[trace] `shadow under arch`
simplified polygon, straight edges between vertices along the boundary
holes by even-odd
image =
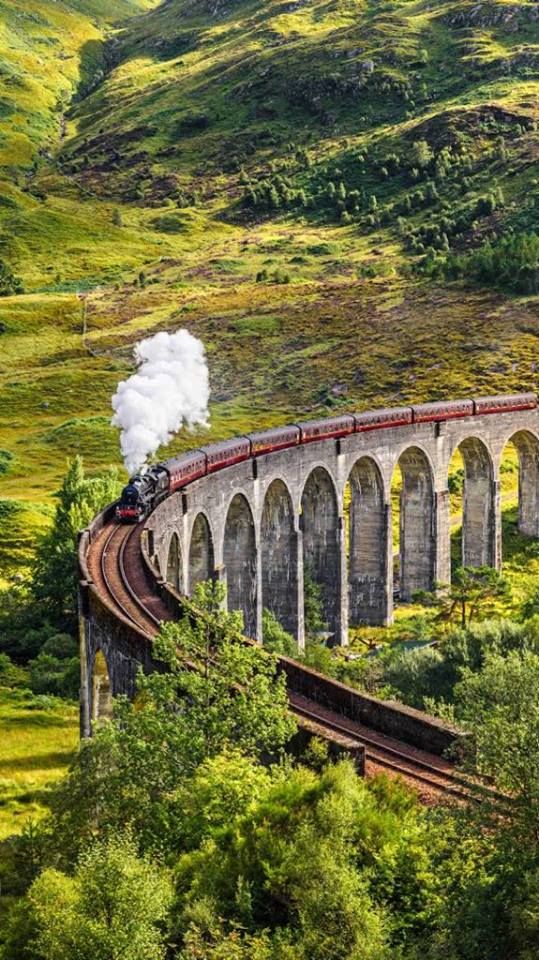
[[[257,561],[256,538],[253,516],[248,502],[243,494],[235,494],[228,509],[225,525],[223,549],[223,557],[226,574],[228,610],[240,610],[243,614],[245,634],[253,639],[257,637]]]
[[[92,722],[109,719],[112,717],[112,689],[108,665],[103,651],[100,648],[96,653],[92,667],[92,693],[91,716]]]
[[[464,464],[464,481],[462,519],[462,539],[461,558],[463,567],[496,566],[494,469],[491,455],[485,443],[477,437],[467,437],[459,443],[458,448]]]
[[[532,432],[525,430],[515,432],[507,441],[504,447],[504,451],[510,443],[517,450],[519,467],[518,481],[518,529],[523,535],[535,538],[539,537],[539,440]]]
[[[304,487],[301,502],[301,526],[303,542],[303,558],[305,575],[311,577],[321,589],[323,617],[331,634],[339,633],[340,623],[340,606],[342,585],[341,562],[341,533],[336,492],[331,476],[324,467],[318,466],[310,472]]]
[[[432,469],[428,457],[419,447],[412,446],[401,452],[397,464],[403,479],[399,499],[399,596],[402,601],[409,602],[417,591],[431,591],[434,586],[436,547],[435,543],[434,490]]]
[[[180,542],[178,534],[174,532],[170,540],[168,549],[166,573],[166,581],[181,594],[183,590],[182,556]]]
[[[261,527],[262,589],[262,606],[271,611],[284,629],[297,639],[298,633],[298,550],[297,535],[294,525],[294,510],[289,490],[282,479],[274,479],[267,489],[262,512]]]
[[[213,538],[207,517],[201,512],[197,516],[193,525],[189,550],[189,590],[192,595],[197,584],[209,580],[214,575],[214,553]]]
[[[389,543],[388,507],[385,502],[383,481],[379,467],[371,457],[362,456],[353,466],[348,479],[347,490],[348,512],[348,572],[349,622],[353,627],[362,623],[381,625],[387,623],[391,611],[392,593],[388,578]]]

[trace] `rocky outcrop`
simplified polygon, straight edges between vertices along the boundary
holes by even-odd
[[[460,28],[473,27],[485,28],[497,26],[501,26],[512,32],[517,32],[523,27],[531,23],[539,21],[539,5],[535,3],[510,4],[488,2],[490,3],[470,3],[452,10],[441,19],[452,27]]]

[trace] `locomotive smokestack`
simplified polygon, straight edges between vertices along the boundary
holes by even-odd
[[[127,380],[120,382],[111,402],[114,413],[111,423],[121,429],[120,444],[125,466],[130,475],[144,466],[148,457],[155,453],[160,445],[167,444],[175,433],[184,425],[191,429],[198,425],[206,428],[209,418],[208,403],[210,394],[209,375],[203,343],[183,329],[173,334],[162,332],[137,344],[134,353],[138,371]]]

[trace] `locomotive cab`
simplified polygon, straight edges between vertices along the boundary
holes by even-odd
[[[130,479],[129,483],[123,488],[120,499],[115,511],[116,517],[120,522],[127,523],[133,522],[137,524],[143,517],[145,512],[143,499],[141,495],[142,477],[137,476]]]
[[[152,467],[143,474],[132,477],[127,485],[123,490],[118,504],[116,508],[116,518],[123,523],[136,523],[146,518],[152,510],[167,494],[169,490],[169,476],[164,466],[159,464]]]

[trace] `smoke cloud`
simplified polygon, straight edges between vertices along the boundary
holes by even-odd
[[[140,469],[160,445],[167,444],[175,433],[185,424],[189,428],[208,425],[209,375],[203,343],[183,329],[173,334],[161,332],[138,343],[134,351],[138,371],[126,380],[119,383],[111,402],[114,413],[111,423],[121,429],[120,445],[125,466],[130,475]]]

